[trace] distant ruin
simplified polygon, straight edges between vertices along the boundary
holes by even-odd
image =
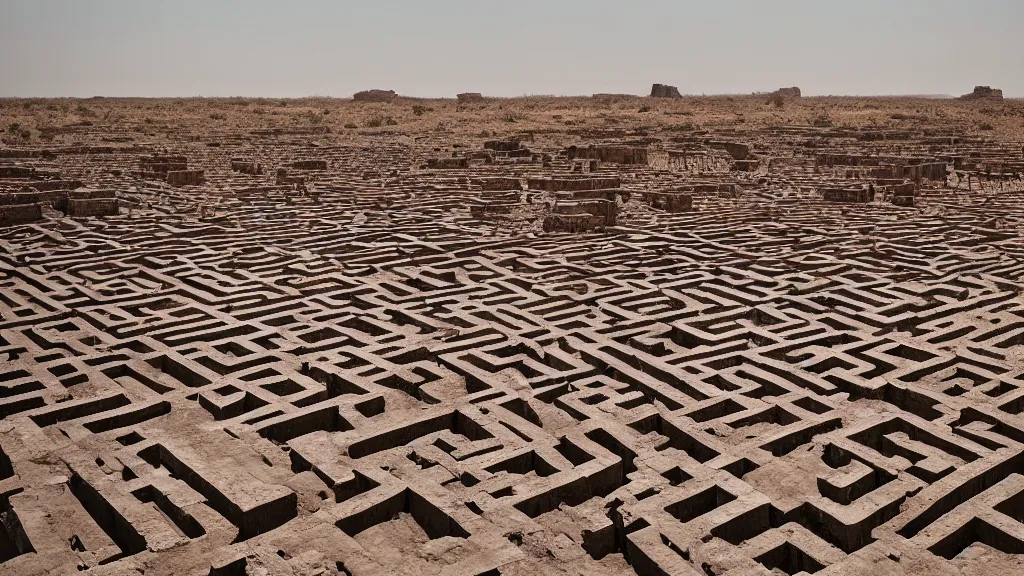
[[[988,86],[976,86],[973,92],[960,97],[961,100],[1003,100],[1003,93],[1001,89],[994,89]]]
[[[650,97],[663,98],[676,98],[674,99],[682,98],[682,96],[676,87],[662,84],[653,84],[651,91]]]
[[[464,93],[457,94],[457,100],[460,102],[472,102],[485,100],[482,94],[478,92],[468,92]]]
[[[353,100],[367,102],[392,102],[397,96],[396,92],[392,90],[371,89],[371,90],[362,91],[358,92],[353,95]]]
[[[789,87],[787,88],[782,88],[778,89],[775,93],[785,98],[800,98],[802,95],[801,91],[799,87]]]

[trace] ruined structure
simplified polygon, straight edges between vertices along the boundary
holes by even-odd
[[[1003,100],[1003,94],[1001,89],[994,89],[988,86],[976,86],[972,93],[964,95],[959,98],[962,100]]]
[[[436,158],[428,159],[427,164],[427,168],[438,169],[464,169],[469,167],[469,158],[463,157],[452,157],[448,158]]]
[[[353,95],[353,100],[364,102],[383,102],[385,103],[393,101],[398,95],[392,90],[371,89],[371,90],[362,91],[358,92]]]
[[[197,186],[203,184],[205,175],[204,170],[172,170],[167,172],[167,183],[173,186]]]
[[[643,147],[608,145],[593,145],[584,147],[572,146],[567,149],[566,156],[568,160],[581,159],[590,159],[602,162],[609,162],[621,164],[648,164],[648,150]]]
[[[467,93],[463,93],[457,94],[457,100],[460,102],[478,102],[484,100],[483,94],[476,92],[469,92]]]
[[[0,575],[390,575],[893,575],[1018,574],[1024,552],[1024,148],[1011,132],[970,133],[962,117],[1006,104],[910,103],[939,110],[928,122],[819,126],[766,106],[760,96],[704,102],[709,119],[634,113],[635,103],[535,99],[536,111],[520,121],[408,123],[389,133],[323,130],[300,115],[260,115],[231,104],[216,127],[186,114],[176,123],[114,122],[56,130],[66,137],[0,149]],[[144,118],[164,102],[119,100],[93,105],[102,117]],[[369,117],[375,107],[343,101],[330,119]],[[16,100],[0,114],[37,114]],[[865,114],[864,101],[853,101],[848,117]]]
[[[650,95],[650,97],[663,98],[683,98],[676,87],[662,84],[653,84]]]
[[[231,158],[231,168],[233,171],[240,172],[244,174],[259,175],[263,174],[262,165],[256,162],[247,160],[240,158]]]

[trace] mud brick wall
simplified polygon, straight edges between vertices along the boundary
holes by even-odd
[[[326,160],[308,159],[310,160],[301,160],[292,162],[287,165],[288,168],[303,170],[326,170],[328,166]]]
[[[490,178],[481,178],[476,181],[483,191],[488,191],[522,190],[522,181],[520,178],[504,177],[492,177]]]
[[[575,179],[557,178],[528,178],[527,188],[531,190],[548,191],[559,191],[592,190],[608,188],[619,188],[621,185],[621,179],[617,177],[598,177],[596,178],[579,178]]]
[[[112,216],[119,214],[119,203],[117,198],[85,198],[79,199],[73,198],[69,198],[68,203],[68,215],[75,217]]]
[[[648,164],[648,152],[646,148],[623,146],[592,146],[580,147],[572,146],[567,151],[567,158],[571,160],[576,158],[585,159],[593,159],[603,162],[609,162],[621,164]]]
[[[177,171],[171,171],[167,172],[167,183],[173,186],[181,186],[190,185],[194,186],[203,184],[205,180],[205,172],[202,170],[181,170]]]
[[[11,165],[0,165],[0,178],[27,178],[32,177],[36,174],[36,170],[32,167]]]
[[[505,152],[522,149],[522,145],[520,141],[516,140],[491,140],[483,142],[483,149]]]
[[[5,225],[10,225],[34,222],[42,219],[42,208],[39,203],[19,204],[4,204],[0,203],[0,224]]]
[[[751,153],[751,148],[749,144],[739,142],[719,141],[709,141],[707,144],[710,148],[723,150],[730,154],[734,160],[747,160]]]
[[[874,199],[871,190],[856,188],[858,189],[826,189],[822,191],[822,196],[825,201],[831,202],[854,203],[865,203],[870,202]]]
[[[427,160],[427,167],[433,169],[465,169],[469,167],[469,158],[435,158]]]
[[[61,191],[72,190],[83,187],[83,182],[79,180],[47,180],[43,181],[32,182],[26,186],[31,188],[40,192]]]
[[[144,172],[162,175],[172,171],[184,171],[188,169],[188,159],[184,156],[154,156],[143,158],[139,160],[139,168]]]
[[[258,175],[262,174],[262,166],[258,163],[250,161],[235,159],[231,159],[231,167],[232,171],[244,173],[245,174]]]
[[[692,210],[693,197],[689,194],[678,192],[644,192],[642,195],[643,200],[654,207],[672,213],[688,212]]]

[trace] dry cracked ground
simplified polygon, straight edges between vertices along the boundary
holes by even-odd
[[[663,99],[612,97],[357,102],[350,100],[0,100],[0,574],[194,575],[441,574],[478,576],[517,575],[1015,574],[1024,571],[1024,101],[726,97]]]

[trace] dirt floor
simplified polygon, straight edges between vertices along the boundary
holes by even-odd
[[[346,99],[113,99],[0,101],[0,574],[201,575],[530,575],[979,574],[1024,572],[1024,101],[903,98],[775,98],[763,95],[673,99],[606,95],[593,97],[359,102]]]

